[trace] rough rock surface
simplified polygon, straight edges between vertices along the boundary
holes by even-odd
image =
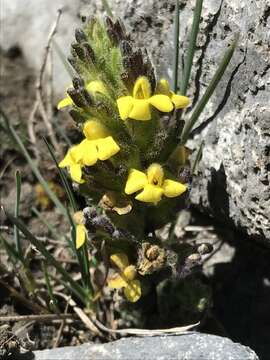
[[[85,344],[81,346],[60,348],[51,350],[39,351],[35,352],[35,360],[69,360],[73,359],[90,360],[150,360],[154,359],[159,360],[167,359],[174,360],[195,360],[199,359],[216,360],[257,360],[258,358],[254,352],[249,348],[233,342],[229,339],[211,335],[192,333],[191,334],[179,336],[134,338],[124,338],[117,341],[105,344]]]
[[[201,117],[201,123],[207,123],[207,126],[202,126],[189,144],[195,150],[203,137],[205,143],[202,159],[198,169],[198,173],[193,182],[191,197],[192,203],[222,221],[232,223],[252,236],[270,242],[270,187],[269,182],[270,160],[270,107],[269,103],[270,93],[269,33],[270,29],[270,9],[269,0],[236,0],[232,2],[228,0],[205,0],[203,4],[202,20],[200,24],[201,32],[197,44],[198,49],[195,58],[189,95],[197,102],[212,77],[226,47],[236,32],[240,33],[239,45],[228,70]],[[114,12],[122,18],[139,45],[147,46],[152,56],[160,76],[171,76],[173,45],[173,18],[174,0],[147,1],[137,0],[115,0],[110,2]],[[57,7],[61,4],[60,0],[47,0],[45,6],[35,0],[27,0],[27,7],[18,0],[4,0],[2,16],[3,26],[1,45],[8,49],[16,40],[29,60],[37,69],[50,26],[53,23]],[[78,14],[86,13],[91,14],[102,13],[102,1],[65,1],[65,12],[62,18],[57,41],[67,53],[74,29],[79,23]],[[192,10],[196,1],[181,0],[181,41],[187,38],[188,30],[192,22]],[[59,93],[69,81],[64,71],[60,71],[58,65],[55,81]]]
[[[191,194],[192,203],[224,222],[234,224],[251,236],[270,242],[270,186],[269,182],[270,164],[270,62],[269,58],[270,40],[270,6],[268,0],[249,1],[245,0],[237,0],[232,2],[228,0],[205,0],[203,4],[202,19],[200,26],[202,31],[197,41],[198,49],[195,58],[195,63],[191,85],[190,94],[195,104],[210,81],[226,47],[236,33],[240,33],[239,44],[228,70],[201,117],[200,124],[206,122],[207,126],[202,125],[193,140],[189,142],[190,147],[196,149],[204,138],[205,144],[198,174],[194,179]],[[172,27],[174,1],[149,1],[133,0],[120,7],[117,0],[114,9],[121,9],[125,21],[129,26],[139,44],[150,47],[159,75],[171,76],[173,45]],[[185,38],[192,21],[191,11],[196,1],[181,1],[181,39]]]

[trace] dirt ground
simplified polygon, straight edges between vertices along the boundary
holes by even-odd
[[[270,349],[269,337],[270,329],[270,314],[269,310],[270,296],[270,271],[269,262],[270,250],[259,244],[255,244],[242,234],[221,224],[217,224],[211,219],[191,209],[182,218],[178,226],[179,236],[198,241],[203,240],[215,244],[216,253],[204,264],[204,271],[213,292],[212,317],[219,325],[219,330],[209,322],[205,326],[204,330],[225,335],[254,349],[262,359],[269,359]],[[37,182],[23,156],[9,139],[4,131],[0,128],[1,143],[0,154],[0,179],[1,205],[13,211],[16,193],[14,176],[15,170],[19,169],[22,175],[22,190],[20,214],[24,222],[43,242],[51,236],[48,229],[33,213],[30,209],[34,206],[41,210],[42,205],[36,191]],[[22,138],[28,138],[27,125],[32,110],[35,94],[35,78],[33,70],[27,66],[19,49],[15,47],[6,53],[0,51],[1,73],[0,102],[2,107]],[[90,333],[80,321],[66,322],[58,339],[60,323],[32,323],[21,336],[33,349],[41,349],[54,346],[75,345],[87,341],[94,340]],[[35,128],[37,133],[37,145],[40,150],[41,156],[39,165],[41,169],[46,169],[43,175],[48,180],[59,185],[59,180],[54,166],[47,153],[42,137],[46,134],[41,120],[37,119]],[[0,317],[6,315],[20,315],[31,314],[31,310],[15,299],[7,288],[0,283]],[[50,203],[42,209],[42,217],[50,223],[61,233],[67,232],[68,226],[60,215]],[[0,278],[17,290],[19,287],[4,251],[0,247],[0,264],[5,265],[9,271],[8,275],[0,272]],[[60,127],[64,125],[65,132],[72,141],[76,136],[68,115],[55,115]],[[1,224],[1,233],[7,238],[12,239],[12,227],[2,219]],[[14,332],[24,324],[14,321],[7,324],[0,322],[0,329],[7,328]],[[65,248],[60,251],[54,243],[53,254],[61,259],[66,257]],[[34,276],[41,276],[38,262],[33,262]],[[64,151],[64,142],[58,133],[60,143]],[[33,151],[31,144],[27,143],[29,151]],[[26,249],[29,244],[25,241],[24,245]]]

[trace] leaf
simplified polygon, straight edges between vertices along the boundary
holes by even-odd
[[[182,80],[180,86],[180,91],[181,95],[185,95],[187,91],[189,81],[191,72],[196,45],[197,36],[199,29],[199,24],[201,15],[202,7],[203,0],[197,0],[193,16],[193,22],[192,27],[189,38],[189,44],[188,46],[186,58],[184,64],[184,70]]]
[[[40,172],[38,168],[32,159],[29,153],[25,147],[23,143],[6,115],[0,107],[0,114],[3,116],[6,128],[8,129],[9,135],[13,141],[17,144],[21,151],[23,155],[29,164],[34,174],[42,186],[49,197],[59,210],[67,217],[67,213],[65,208],[54,192],[51,189],[48,183],[43,177]]]
[[[178,80],[179,60],[179,16],[180,18],[179,10],[180,12],[179,4],[179,0],[176,0],[175,14],[174,27],[174,52],[173,71],[173,91],[176,92],[177,92],[178,88]]]
[[[189,120],[185,123],[183,131],[181,137],[181,144],[184,145],[187,141],[190,133],[199,117],[201,113],[204,109],[209,100],[220,81],[232,57],[238,41],[239,35],[239,33],[226,51],[221,62],[212,79],[204,94],[198,103],[193,112]]]
[[[103,6],[109,17],[113,18],[114,17],[111,9],[107,0],[102,0],[102,2]]]
[[[72,278],[68,273],[55,259],[46,248],[24,225],[20,220],[14,217],[14,216],[7,212],[5,212],[5,213],[7,217],[12,223],[18,227],[18,228],[25,236],[40,252],[43,255],[50,265],[54,266],[59,273],[63,276],[64,280],[68,282],[71,286],[73,293],[84,303],[86,303],[85,294],[85,292],[83,288],[75,281]]]
[[[19,215],[20,193],[21,195],[21,176],[19,171],[17,169],[15,174],[16,184],[16,196],[15,207],[14,216],[17,218]],[[14,240],[16,245],[16,249],[20,258],[23,258],[22,247],[21,248],[20,236],[18,228],[15,225],[14,228]]]
[[[47,138],[43,138],[44,141],[55,164],[57,168],[60,178],[64,188],[69,200],[71,206],[74,212],[78,211],[78,209],[75,198],[74,198],[72,189],[71,188],[67,178],[63,170],[61,169],[60,168],[57,161],[55,157],[51,146],[47,140],[45,139]]]

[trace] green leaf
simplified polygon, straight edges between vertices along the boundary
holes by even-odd
[[[54,48],[61,62],[72,80],[73,76],[74,78],[75,73],[73,69],[69,63],[68,62],[64,53],[56,41],[53,38],[52,43]]]
[[[23,260],[20,256],[15,248],[15,247],[8,243],[8,242],[0,233],[0,240],[8,256],[14,265],[18,262],[18,261],[23,262],[22,259]]]
[[[78,259],[80,267],[83,282],[85,287],[86,285],[90,291],[91,287],[89,271],[89,262],[87,250],[87,244],[85,243],[81,249],[77,250],[76,247],[76,227],[73,219],[68,208],[67,210],[68,216],[71,227],[72,249]],[[45,138],[43,138],[49,151],[51,156],[55,163],[62,183],[66,193],[69,199],[70,204],[74,212],[78,211],[78,206],[74,197],[72,189],[64,172],[58,165],[58,163],[55,157],[51,146]]]
[[[199,117],[201,113],[204,109],[209,100],[221,79],[232,57],[238,41],[239,33],[235,39],[226,51],[221,62],[212,79],[204,94],[198,103],[193,112],[189,120],[185,123],[183,131],[181,137],[181,144],[184,145],[187,141],[190,133]]]
[[[0,114],[3,116],[6,128],[8,129],[11,139],[17,144],[21,151],[23,155],[29,164],[34,174],[42,186],[49,197],[59,210],[66,216],[67,216],[67,212],[65,208],[54,192],[51,189],[48,183],[47,182],[43,177],[40,172],[38,168],[32,159],[29,153],[25,147],[19,136],[10,122],[8,118],[1,108],[0,109]]]
[[[38,218],[48,229],[53,237],[56,239],[60,238],[59,237],[59,233],[55,227],[47,222],[43,215],[36,209],[38,208],[32,207],[31,209],[32,211]]]
[[[200,160],[201,160],[203,147],[204,145],[204,141],[202,141],[196,155],[196,157],[193,164],[191,171],[191,175],[194,175],[195,173],[196,168]]]
[[[85,292],[83,288],[75,281],[73,279],[68,273],[57,261],[50,253],[46,248],[24,225],[20,220],[14,217],[14,216],[7,212],[5,212],[8,219],[15,225],[19,228],[19,229],[31,243],[31,244],[35,246],[45,258],[48,262],[48,263],[56,268],[56,269],[71,286],[73,292],[83,303],[87,302],[85,300]]]
[[[59,166],[57,161],[54,155],[52,147],[46,139],[47,138],[43,138],[44,141],[55,164],[57,168],[60,178],[64,188],[69,200],[71,206],[74,212],[78,211],[78,207],[76,203],[76,201],[74,197],[73,192],[70,186],[67,178],[65,174]]]
[[[51,307],[54,312],[59,314],[60,313],[60,309],[59,309],[57,300],[53,293],[53,289],[51,284],[50,279],[47,268],[46,264],[43,261],[43,269],[45,281],[48,292],[48,294],[50,298],[50,302],[49,306]]]
[[[174,52],[173,71],[173,91],[176,92],[177,92],[178,88],[178,80],[179,60],[179,16],[180,18],[179,10],[180,12],[179,4],[179,0],[176,0],[175,14],[174,27]]]
[[[17,218],[19,215],[19,209],[21,190],[21,176],[19,171],[17,169],[15,174],[16,184],[16,194],[15,207],[14,216]],[[14,241],[16,245],[16,249],[20,257],[23,258],[22,248],[20,240],[20,236],[18,228],[15,225],[14,228]]]
[[[199,29],[199,24],[201,15],[203,0],[197,0],[193,16],[193,22],[191,31],[189,37],[189,44],[188,46],[186,58],[184,62],[184,68],[182,80],[180,86],[180,92],[182,95],[186,95],[187,90],[190,78],[191,71],[196,45],[197,36]]]
[[[110,6],[109,5],[108,1],[106,0],[102,0],[102,2],[103,6],[109,17],[113,18],[114,17]]]

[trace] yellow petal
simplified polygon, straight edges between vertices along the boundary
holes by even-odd
[[[124,96],[126,97],[121,97],[117,99],[117,103],[120,116],[120,117],[122,120],[126,120],[128,118],[133,106],[133,98],[130,96]]]
[[[79,164],[72,164],[70,167],[70,175],[72,179],[73,180],[78,183],[81,183],[82,181],[82,172],[81,165]]]
[[[80,248],[85,242],[86,238],[86,234],[87,232],[85,226],[82,224],[80,224],[76,226],[76,249]]]
[[[107,130],[99,121],[93,119],[86,121],[83,128],[83,132],[85,136],[88,140],[94,140],[107,137],[109,134]]]
[[[133,106],[129,114],[129,117],[136,120],[146,121],[151,119],[151,115],[149,101],[150,100],[134,99],[132,101]]]
[[[131,169],[126,183],[125,189],[125,193],[129,195],[139,190],[143,189],[143,188],[147,183],[148,182],[146,174],[142,172],[135,169]]]
[[[145,186],[143,191],[136,196],[135,199],[143,202],[152,203],[156,203],[160,201],[164,191],[161,187],[149,184]]]
[[[122,271],[127,267],[128,267],[129,263],[127,255],[123,253],[115,253],[110,256],[111,261]]]
[[[108,93],[106,88],[103,82],[99,80],[95,80],[88,83],[86,87],[87,91],[92,92],[94,95],[97,91],[98,92],[102,94],[107,95]]]
[[[98,153],[96,145],[96,141],[93,141],[85,139],[80,144],[77,150],[77,155],[78,157],[81,161],[83,165],[90,166],[94,165],[97,162],[98,158]]]
[[[187,189],[187,187],[183,184],[179,182],[167,179],[166,179],[163,184],[164,194],[165,196],[170,198],[178,196],[185,192]]]
[[[123,271],[123,277],[127,279],[129,281],[130,281],[134,280],[137,274],[137,273],[136,269],[134,265],[130,265],[126,267]]]
[[[170,96],[170,87],[169,82],[165,79],[161,79],[158,83],[157,85],[156,94],[161,94],[165,95]]]
[[[164,173],[163,169],[161,165],[156,163],[154,163],[150,165],[147,170],[147,174],[148,182],[149,184],[161,186],[163,182]]]
[[[72,159],[74,164],[77,163],[79,163],[83,156],[82,145],[82,143],[79,144],[74,146],[70,149],[70,153],[71,159]]]
[[[57,108],[58,110],[67,106],[71,106],[73,103],[72,99],[68,96],[67,97],[63,99],[58,103]]]
[[[131,302],[135,302],[139,300],[141,296],[141,285],[139,280],[134,280],[127,283],[129,284],[125,287],[124,292],[125,295],[127,299]]]
[[[151,95],[151,86],[149,81],[146,77],[142,76],[136,80],[133,90],[133,98],[138,99],[148,99]]]
[[[119,289],[127,286],[128,285],[126,281],[119,275],[115,275],[115,276],[108,279],[107,282],[109,287],[113,289]]]
[[[114,155],[119,152],[120,148],[111,136],[110,136],[103,139],[96,140],[98,151],[98,158],[103,161],[108,159]]]
[[[171,100],[175,106],[176,109],[184,108],[188,106],[190,103],[190,102],[189,98],[185,96],[179,95],[172,93]]]
[[[171,112],[173,109],[173,105],[171,100],[168,96],[160,94],[159,95],[155,95],[150,98],[149,101],[152,105],[160,111],[163,112]]]
[[[70,166],[74,164],[74,161],[71,155],[71,151],[69,149],[63,160],[59,163],[59,167],[62,168]]]

